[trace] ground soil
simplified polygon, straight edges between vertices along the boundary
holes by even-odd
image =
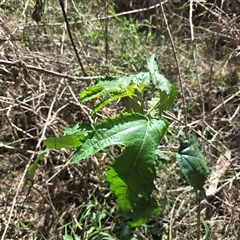
[[[92,66],[93,72],[88,79],[83,77],[81,69],[75,60],[75,56],[70,41],[66,38],[63,52],[61,44],[56,40],[57,36],[46,33],[43,25],[35,23],[31,18],[25,23],[15,16],[11,8],[5,9],[1,9],[2,17],[0,25],[0,160],[0,236],[5,235],[5,239],[63,239],[63,232],[59,228],[77,220],[85,210],[84,206],[96,198],[99,206],[104,205],[109,212],[115,211],[114,199],[103,180],[104,164],[96,158],[72,165],[68,164],[71,151],[54,151],[41,161],[35,174],[33,187],[29,187],[27,183],[27,170],[30,165],[44,148],[42,140],[48,137],[59,135],[66,126],[81,122],[90,122],[90,106],[84,106],[78,103],[78,93],[107,68],[99,66],[102,59],[88,55],[87,43],[83,45],[85,54],[80,55],[85,59],[85,63],[91,60],[95,61]],[[239,112],[240,98],[239,74],[236,66],[239,61],[237,56],[228,63],[228,72],[223,80],[225,83],[216,81],[218,73],[212,69],[217,68],[227,61],[217,59],[211,67],[206,63],[206,59],[198,58],[197,64],[203,72],[201,76],[203,92],[199,91],[197,84],[188,82],[183,83],[185,89],[189,90],[185,96],[188,107],[187,112],[189,128],[204,136],[206,140],[199,139],[210,169],[214,169],[221,155],[230,153],[228,161],[221,162],[226,169],[223,173],[224,177],[219,176],[218,189],[212,196],[203,196],[202,207],[202,215],[211,230],[210,239],[239,239],[240,233],[239,215],[240,211],[239,201],[240,131],[240,116]],[[149,226],[161,228],[165,226],[165,232],[171,232],[172,236],[166,233],[170,239],[196,239],[195,224],[196,206],[191,189],[181,174],[176,164],[172,163],[160,180],[155,183],[162,193],[160,197],[165,195],[168,199],[168,204],[161,215],[150,220]],[[169,139],[174,138],[171,134],[180,125],[180,133],[184,128],[178,121],[184,107],[183,97],[180,93],[172,111],[164,115],[171,123],[171,128]],[[138,229],[134,234],[140,234],[143,239],[160,239],[151,232]],[[91,225],[91,221],[85,218],[82,230],[77,229],[76,233],[84,240],[84,230]],[[111,228],[113,221],[113,217],[109,216],[102,219],[102,224],[107,229]],[[173,74],[168,69],[168,63],[164,63],[167,77]],[[174,152],[176,140],[170,147]],[[75,77],[72,73],[72,67],[77,73]],[[120,229],[116,228],[115,234],[119,235]],[[211,182],[207,181],[206,189],[210,186]],[[204,94],[204,103],[200,95]],[[202,232],[206,232],[203,226]],[[203,114],[203,104],[205,109]]]

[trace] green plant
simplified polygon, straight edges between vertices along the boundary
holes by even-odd
[[[140,28],[143,27],[139,24],[134,19],[129,16],[125,17],[125,16],[118,17],[112,8],[109,13],[113,18],[109,23],[109,39],[109,44],[110,56],[109,60],[111,64],[111,67],[116,66],[125,72],[139,71],[145,63],[145,56],[149,54],[149,47],[152,42],[152,37],[151,32],[146,38],[146,33],[141,32]],[[116,64],[116,61],[121,63]],[[114,26],[114,28],[111,27]]]
[[[109,207],[105,201],[99,202],[97,198],[93,197],[95,198],[86,203],[79,206],[79,211],[75,220],[76,221],[71,221],[61,226],[57,229],[63,234],[63,239],[70,240],[86,239],[99,240],[105,239],[108,240],[113,240],[117,239],[112,231],[114,227],[113,225],[111,228],[105,228],[104,224],[111,214]]]
[[[66,225],[65,227],[65,232],[63,236],[63,240],[79,240],[81,239],[77,236],[72,228],[73,227],[69,227],[71,233],[71,234],[72,235],[68,234],[68,228]]]
[[[92,114],[96,113],[112,102],[121,99],[126,108],[125,112],[113,117],[108,116],[107,120],[101,121],[95,124],[76,124],[65,129],[62,136],[50,138],[44,140],[47,150],[29,167],[28,176],[32,183],[37,164],[48,150],[66,148],[75,148],[70,162],[73,164],[99,152],[110,146],[118,146],[121,150],[121,154],[115,157],[114,163],[106,166],[107,170],[105,178],[116,198],[116,202],[120,209],[130,220],[127,226],[134,227],[144,224],[154,214],[161,212],[161,207],[158,202],[152,194],[155,189],[154,181],[157,177],[156,166],[159,161],[159,150],[157,150],[157,146],[167,132],[169,123],[162,118],[162,112],[171,108],[174,102],[177,93],[176,87],[169,82],[160,72],[155,56],[153,54],[147,63],[148,72],[143,72],[133,75],[115,78],[108,76],[97,81],[79,94],[82,103],[98,99],[98,103],[93,108]],[[178,163],[189,182],[196,191],[202,189],[207,175],[207,168],[203,156],[198,149],[195,137],[190,134],[190,137],[182,141],[177,156]],[[152,88],[152,97],[146,104],[144,94],[147,88]]]

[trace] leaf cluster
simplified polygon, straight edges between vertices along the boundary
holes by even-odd
[[[98,98],[99,102],[93,107],[92,115],[96,113],[108,104],[114,101],[121,99],[126,107],[126,113],[121,112],[117,117],[108,117],[108,119],[95,124],[84,124],[78,123],[65,129],[62,136],[45,139],[44,143],[47,148],[45,152],[32,164],[28,170],[28,178],[32,183],[38,162],[41,160],[48,150],[66,148],[73,148],[74,152],[69,163],[73,164],[83,160],[101,151],[110,146],[117,146],[121,148],[121,156],[116,156],[113,164],[106,166],[105,180],[109,183],[109,187],[116,197],[116,202],[120,210],[131,218],[130,227],[138,226],[144,223],[154,214],[158,213],[161,209],[159,204],[152,194],[155,189],[154,181],[157,177],[156,170],[156,165],[159,160],[159,150],[156,148],[167,132],[169,123],[161,117],[162,112],[171,108],[174,102],[177,92],[176,87],[169,82],[160,72],[155,56],[152,54],[147,63],[147,67],[148,71],[129,76],[125,75],[118,77],[107,76],[95,82],[79,94],[79,101],[84,103]],[[202,189],[207,174],[207,169],[203,155],[198,150],[195,137],[190,136],[189,139],[182,141],[177,156],[177,160],[181,169],[191,185],[196,189]],[[144,109],[144,90],[151,86],[155,86],[154,95],[148,104],[150,109]]]
[[[171,108],[174,102],[176,95],[177,91],[175,86],[170,83],[160,72],[157,60],[153,54],[149,59],[147,63],[148,72],[141,72],[137,74],[128,76],[124,75],[116,78],[108,76],[102,78],[95,82],[89,87],[81,92],[79,96],[80,97],[80,101],[84,103],[91,100],[96,99],[100,99],[99,103],[94,106],[93,109],[92,114],[94,114],[110,103],[117,100],[122,99],[127,111],[130,112],[132,111],[144,114],[144,90],[152,84],[155,89],[152,98],[149,103],[150,108],[146,110],[148,115],[152,117],[160,116],[162,112],[166,110]]]

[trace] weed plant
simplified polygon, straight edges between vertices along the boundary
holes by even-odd
[[[90,86],[81,92],[78,98],[82,103],[96,99],[101,99],[95,105],[91,114],[95,114],[110,103],[121,99],[127,110],[114,117],[110,116],[105,120],[95,124],[76,124],[65,129],[63,135],[58,137],[49,138],[43,141],[47,148],[31,166],[28,170],[28,178],[30,186],[33,181],[35,171],[38,163],[48,151],[64,148],[76,148],[70,161],[73,164],[85,159],[111,146],[118,146],[121,150],[121,154],[116,156],[113,164],[106,165],[106,170],[105,179],[109,184],[110,190],[114,193],[120,213],[127,218],[124,229],[127,229],[121,234],[128,236],[129,232],[128,230],[147,223],[149,218],[161,212],[162,207],[158,200],[153,196],[153,191],[156,190],[154,182],[158,177],[156,166],[162,160],[157,158],[162,154],[157,153],[157,146],[167,132],[169,123],[162,118],[162,113],[171,108],[174,102],[177,91],[175,86],[170,83],[160,72],[155,56],[153,54],[149,59],[147,65],[148,72],[141,72],[137,74],[128,76],[124,75],[117,78],[107,76],[96,81]],[[202,190],[208,172],[204,158],[198,149],[195,136],[191,134],[183,140],[180,140],[180,146],[176,158],[181,170],[196,193],[197,201],[199,198],[198,191]],[[92,216],[92,224],[89,234],[95,234],[105,213],[100,214],[95,212]],[[143,97],[145,90],[150,84],[154,84],[155,90],[148,104],[149,108],[145,109],[144,97]],[[198,239],[200,239],[200,230],[198,229]],[[200,224],[200,214],[198,220],[198,227]],[[94,224],[95,220],[97,225]]]

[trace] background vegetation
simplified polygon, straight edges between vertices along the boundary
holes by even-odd
[[[1,177],[0,194],[0,235],[3,239],[196,239],[196,225],[197,205],[194,192],[185,179],[176,163],[175,155],[179,146],[178,139],[184,135],[186,121],[189,130],[196,133],[202,151],[205,155],[210,172],[201,201],[201,239],[238,239],[240,235],[239,214],[239,178],[240,98],[239,47],[240,41],[239,20],[240,6],[238,1],[158,1],[154,0],[142,1],[83,1],[65,0],[64,4],[74,44],[69,36],[61,5],[58,1],[4,1],[0,1],[0,173]],[[155,194],[163,209],[161,213],[153,217],[145,224],[137,228],[127,229],[125,223],[129,220],[119,213],[112,195],[109,191],[103,177],[105,170],[105,163],[109,163],[118,150],[110,147],[106,152],[100,153],[81,162],[72,165],[68,164],[71,150],[53,151],[39,162],[32,188],[27,185],[27,170],[30,165],[44,149],[43,140],[48,137],[60,135],[65,127],[77,123],[93,123],[115,115],[124,108],[119,101],[103,109],[95,116],[90,115],[93,103],[82,105],[78,100],[80,92],[101,76],[109,75],[116,76],[135,74],[141,71],[146,71],[146,61],[154,52],[160,64],[161,71],[178,90],[178,97],[172,109],[162,114],[170,123],[169,132],[157,148],[167,154],[159,167],[159,178],[155,183],[158,190]],[[145,95],[147,101],[152,93],[150,89]]]

